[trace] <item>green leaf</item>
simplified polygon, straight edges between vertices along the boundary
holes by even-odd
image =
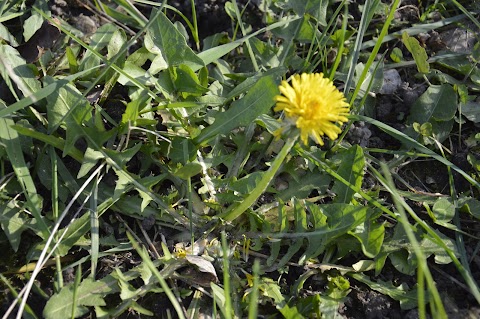
[[[18,47],[18,43],[16,39],[2,23],[0,23],[0,38],[4,40],[14,47]],[[20,15],[24,13],[20,12]]]
[[[28,96],[40,90],[41,89],[41,85],[33,71],[26,62],[20,55],[17,50],[8,45],[0,45],[0,73],[14,95],[15,95],[15,90],[11,84],[11,80],[16,84],[24,96]]]
[[[295,199],[294,202],[294,211],[295,229],[295,233],[306,233],[308,229],[307,222],[307,218],[306,211],[300,201]],[[304,243],[303,238],[299,237],[294,240],[289,246],[287,251],[282,257],[277,266],[277,268],[282,267],[290,261],[293,257],[302,247]],[[306,261],[303,255],[299,261],[300,264]]]
[[[447,84],[441,85],[432,85],[422,94],[412,106],[410,115],[408,119],[409,123],[417,122],[421,124],[434,120],[439,121],[447,121],[453,119],[457,110],[457,96],[455,91],[451,85]]]
[[[274,103],[274,98],[278,93],[278,88],[273,78],[269,76],[267,77],[262,77],[250,90],[243,98],[232,103],[231,107],[225,112],[218,113],[213,124],[203,130],[194,140],[195,143],[202,144],[219,135],[229,133],[235,128],[241,126],[245,126],[254,121],[258,116],[267,112],[271,108]]]
[[[428,122],[421,124],[416,122],[414,123],[413,124],[413,129],[418,133],[425,137],[432,137],[433,135],[432,123]]]
[[[479,123],[480,121],[480,110],[478,102],[470,101],[469,101],[465,103],[460,103],[460,107],[461,113],[464,116],[469,120],[475,123]]]
[[[278,67],[280,63],[279,59],[278,48],[271,44],[263,41],[257,38],[252,38],[250,41],[251,46],[255,56],[263,66],[268,67]]]
[[[88,174],[93,167],[97,164],[98,160],[104,157],[102,153],[98,151],[93,150],[92,148],[88,147],[84,154],[82,164],[77,175],[77,179],[79,179],[83,177]]]
[[[291,22],[296,20],[303,19],[303,17],[297,17],[273,23],[268,26],[250,34],[238,40],[224,44],[212,47],[198,54],[198,57],[201,58],[205,65],[207,65],[219,59],[223,56],[229,53],[249,39],[267,31],[273,30],[277,28],[281,27]],[[195,71],[199,69],[199,67],[195,68],[191,68]]]
[[[392,50],[392,51],[390,55],[390,59],[391,58],[393,62],[399,63],[399,62],[403,61],[403,54],[400,48],[396,47]]]
[[[77,289],[76,296],[76,300],[73,300],[73,284],[66,285],[57,293],[48,300],[43,313],[45,319],[70,318],[73,310],[76,318],[87,312],[87,306],[100,306],[105,305],[104,297],[108,295],[120,292],[118,275],[114,271],[112,274],[95,281],[90,277],[83,280]],[[171,277],[174,271],[183,266],[187,263],[183,260],[179,260],[170,263],[160,271],[160,276],[167,278]],[[122,279],[128,282],[138,278],[144,272],[142,264],[126,272],[122,273]],[[142,289],[138,297],[142,296],[155,288],[157,280],[156,276],[152,278],[152,283]],[[160,260],[156,260],[152,262],[154,267],[158,267],[162,264]]]
[[[73,48],[69,46],[67,46],[66,49],[66,55],[71,74],[75,74],[78,72],[79,64],[77,58],[77,57],[79,53],[79,48]]]
[[[422,94],[412,106],[410,112],[407,122],[408,123],[413,125],[415,122],[421,124],[421,126],[416,125],[418,131],[426,135],[430,131],[429,126],[422,125],[426,123],[431,123],[431,131],[437,140],[441,142],[447,138],[452,129],[454,120],[453,119],[457,110],[457,95],[451,84],[444,84],[442,85],[432,85]],[[412,137],[417,138],[420,133],[413,132],[411,127],[407,134],[411,135]],[[429,144],[433,142],[428,139],[425,139],[425,144]]]
[[[134,146],[122,151],[118,151],[110,149],[104,149],[104,152],[110,157],[106,159],[111,163],[113,160],[121,169],[125,166],[127,162],[131,160],[135,154],[139,151],[143,143],[139,143],[135,145]]]
[[[122,29],[118,29],[113,32],[113,33],[110,39],[109,40],[107,47],[107,59],[111,59],[117,54],[121,51],[122,47],[126,44],[127,40],[127,37],[124,30]],[[125,55],[118,60],[120,62],[124,62],[126,57]]]
[[[313,28],[312,24],[309,22],[309,18],[303,15],[298,19],[293,20],[289,18],[283,18],[287,21],[284,27],[276,29],[272,31],[277,37],[285,39],[290,41],[289,45],[293,44],[292,40],[294,39],[300,42],[310,43],[314,37],[317,30]]]
[[[24,41],[26,42],[40,29],[42,25],[44,20],[42,16],[38,14],[32,14],[31,16],[24,21],[24,28],[23,26],[24,32],[23,30]]]
[[[271,76],[275,79],[279,79],[286,73],[287,69],[282,66],[273,68],[263,73],[258,74],[248,77],[240,83],[227,94],[226,99],[230,100],[240,95],[245,93],[249,90],[262,78],[267,76]]]
[[[150,86],[154,84],[157,80],[157,79],[153,77],[145,71],[142,67],[135,64],[129,61],[126,61],[122,70],[132,78],[133,78],[141,84],[146,86]],[[119,76],[117,81],[124,86],[138,86],[123,74]]]
[[[130,1],[124,0],[114,0],[119,6],[121,8],[125,11],[142,27],[146,24],[147,20],[146,19],[142,14]]]
[[[282,295],[280,287],[277,282],[276,282],[271,279],[266,277],[261,277],[259,285],[259,291],[262,295],[262,296],[270,298],[273,302],[275,306],[280,312],[284,318],[293,318],[297,319],[304,318],[299,311],[296,306],[290,306],[287,302],[286,298]]]
[[[103,298],[108,294],[109,294],[119,291],[116,279],[109,275],[101,280],[95,281],[89,277],[83,280],[79,287],[77,288],[75,304],[75,308],[73,310],[74,302],[73,283],[65,286],[48,300],[43,312],[44,317],[47,319],[70,318],[73,312],[75,318],[82,316],[88,312],[87,306],[105,306],[106,304]]]
[[[129,300],[127,301],[131,301],[131,303],[129,307],[129,309],[131,309],[137,313],[152,317],[156,314],[155,313],[143,307],[135,301],[133,300]],[[153,290],[152,291],[153,293]]]
[[[308,14],[316,18],[321,25],[326,26],[327,24],[326,18],[328,5],[329,5],[329,0],[290,0],[286,3],[294,10],[298,16],[303,16]]]
[[[127,41],[127,37],[123,29],[117,29],[113,34],[107,46],[107,59],[110,60],[116,58],[116,62],[119,68],[123,68],[125,63],[126,57],[126,50],[122,50]],[[111,67],[105,74],[106,81],[103,90],[99,104],[103,105],[104,101],[108,98],[109,94],[115,85],[120,75],[120,74]],[[121,56],[117,58],[115,56],[121,52]]]
[[[142,20],[138,20],[127,15],[116,9],[104,4],[100,1],[98,3],[107,15],[115,20],[119,21],[126,25],[139,29],[145,24]],[[140,23],[137,21],[141,21]]]
[[[350,205],[341,203],[320,205],[311,204],[307,202],[306,205],[312,217],[312,221],[314,228],[313,232],[301,233],[298,232],[294,235],[303,236],[307,236],[309,242],[308,247],[301,260],[315,257],[322,253],[329,243],[333,242],[337,238],[347,233],[365,221],[368,211],[368,207]]]
[[[288,188],[283,191],[279,192],[278,197],[283,200],[286,201],[294,197],[299,198],[297,199],[307,198],[313,190],[318,190],[319,193],[322,193],[327,190],[332,180],[330,176],[326,174],[315,172],[316,173],[311,173],[301,177],[294,179],[288,181]]]
[[[276,119],[267,114],[263,114],[256,118],[255,123],[263,127],[271,134],[272,134],[276,131],[282,127],[282,123]]]
[[[339,175],[356,187],[360,188],[362,183],[365,163],[365,159],[363,150],[359,145],[354,145],[345,152],[338,152],[335,157],[341,161],[341,163],[337,171]],[[335,181],[331,191],[337,195],[333,201],[337,203],[349,203],[353,200],[354,191],[350,187],[339,181]]]
[[[125,111],[122,117],[121,124],[126,125],[130,121],[133,125],[137,125],[136,124],[137,119],[139,119],[139,112],[143,109],[148,106],[151,100],[151,98],[146,94],[144,94],[139,98],[129,102],[126,107]]]
[[[414,274],[418,266],[418,261],[414,253],[414,250],[412,245],[409,241],[404,229],[400,223],[395,226],[393,237],[385,241],[382,247],[382,255],[387,254],[390,261],[393,266],[399,271],[405,274],[410,275]]]
[[[407,32],[402,32],[402,40],[404,44],[407,49],[412,55],[416,63],[418,71],[425,74],[430,72],[427,53],[424,48],[420,45],[418,40],[414,37],[410,37]]]
[[[49,230],[41,213],[42,207],[42,199],[37,192],[36,187],[25,160],[21,147],[20,137],[17,132],[12,127],[14,123],[13,119],[0,118],[0,143],[4,145],[10,163],[21,186],[27,201],[27,206],[32,213],[40,227],[43,237],[47,238],[49,234]]]
[[[114,277],[118,278],[119,282],[120,290],[120,297],[122,300],[133,299],[137,296],[140,289],[135,289],[128,281],[123,274],[120,269],[116,268]]]
[[[230,184],[230,189],[243,195],[251,193],[262,178],[263,178],[264,172],[260,171],[256,171],[241,178],[235,181]]]
[[[477,219],[480,219],[480,201],[474,198],[470,197],[465,197],[458,200],[458,206],[462,212],[467,212],[469,213]]]
[[[200,163],[192,162],[193,163],[188,163],[180,168],[174,172],[174,175],[185,180],[186,180],[198,174],[202,171],[202,166]]]
[[[432,210],[434,214],[436,221],[443,222],[448,222],[452,220],[455,214],[455,206],[448,200],[444,198],[441,198],[437,200],[433,206]]]
[[[175,163],[180,163],[184,165],[191,161],[195,160],[197,153],[197,148],[190,138],[188,139],[180,137],[173,137],[168,152],[168,157]]]
[[[31,137],[48,144],[53,146],[58,149],[64,151],[65,142],[63,139],[55,136],[46,134],[24,126],[15,124],[11,127],[16,130],[20,135]],[[83,162],[83,155],[81,151],[74,147],[72,147],[67,154],[79,162]]]
[[[147,29],[147,34],[145,38],[145,45],[149,51],[163,57],[168,67],[184,64],[193,69],[204,67],[203,60],[194,53],[187,44],[184,37],[164,14],[160,13],[158,16],[157,21],[151,25],[151,27]],[[156,15],[158,10],[153,10],[152,15]]]
[[[38,91],[27,97],[13,104],[6,108],[0,109],[0,117],[4,117],[17,111],[27,107],[58,91],[59,88],[61,88],[70,82],[92,71],[91,69],[76,73],[62,79],[56,80]],[[0,62],[2,62],[2,57],[0,53]],[[0,63],[0,72],[1,70],[2,63]]]
[[[434,259],[437,264],[448,264],[452,262],[451,258],[445,249],[439,245],[438,241],[432,237],[428,234],[424,234],[424,237],[420,243],[420,246],[426,258],[433,254],[434,255]],[[434,228],[434,231],[438,236],[449,251],[454,255],[459,256],[455,241],[442,233],[438,230]]]
[[[47,115],[49,122],[49,131],[52,132],[58,128],[62,124],[66,124],[66,139],[63,152],[63,156],[64,156],[71,152],[74,147],[75,142],[81,137],[85,135],[85,132],[81,125],[91,118],[91,112],[92,108],[90,104],[80,92],[72,84],[67,84],[66,86],[62,87],[55,91],[47,97]],[[94,134],[91,136],[97,138],[103,135]],[[47,82],[51,82],[53,79],[47,79]]]
[[[381,249],[383,242],[385,234],[385,230],[384,223],[379,223],[373,220],[368,220],[356,227],[354,231],[350,232],[351,235],[358,239],[361,244],[363,253],[368,257],[372,258],[376,257],[379,253]]]
[[[407,284],[403,283],[397,286],[390,282],[386,282],[381,280],[375,281],[370,280],[368,276],[358,273],[350,273],[349,276],[367,285],[372,289],[381,293],[389,296],[393,299],[399,301],[401,309],[405,310],[412,309],[418,306],[417,292],[417,288],[410,289]]]
[[[288,223],[287,208],[282,201],[279,201],[277,223],[279,227],[279,233],[284,233],[288,232]],[[283,243],[279,240],[275,241],[272,241],[271,246],[270,255],[267,260],[266,263],[267,266],[271,267],[279,255],[282,244]]]
[[[110,40],[114,35],[115,31],[119,29],[115,24],[107,23],[98,28],[94,35],[91,37],[90,48],[92,50],[87,50],[84,55],[80,63],[80,70],[86,70],[97,66],[101,63],[101,59],[91,51],[99,51],[108,46]]]
[[[172,81],[177,91],[183,93],[189,93],[195,96],[199,96],[208,91],[208,88],[202,86],[196,74],[185,64],[182,64],[177,67],[171,68],[171,73]],[[189,95],[184,95],[185,98]]]
[[[223,288],[217,285],[212,281],[210,284],[211,292],[212,290],[213,299],[215,303],[219,308],[224,317],[226,317],[225,314],[226,310],[225,303],[226,298],[225,297],[225,292]]]
[[[3,214],[0,214],[0,222],[1,226],[11,245],[15,253],[18,249],[23,231],[27,229],[26,225],[28,221],[20,216],[20,210],[15,203],[12,201],[4,205],[0,205],[0,210]]]

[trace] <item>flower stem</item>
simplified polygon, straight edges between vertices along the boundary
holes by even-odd
[[[233,221],[246,211],[250,207],[254,204],[267,188],[271,181],[272,180],[289,152],[298,139],[298,134],[295,134],[289,137],[288,137],[283,147],[273,162],[271,166],[264,174],[262,178],[251,193],[238,205],[233,205],[228,208],[226,212],[218,216],[226,221]]]

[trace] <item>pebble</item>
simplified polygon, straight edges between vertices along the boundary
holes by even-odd
[[[384,77],[382,86],[379,92],[381,94],[391,94],[395,93],[400,86],[401,86],[402,82],[400,75],[396,69],[392,69],[384,71]]]

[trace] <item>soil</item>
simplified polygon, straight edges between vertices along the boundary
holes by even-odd
[[[410,107],[427,88],[425,81],[411,76],[416,71],[408,67],[396,70],[389,70],[377,98],[373,117],[400,130],[405,129],[405,120],[408,116]],[[362,283],[351,280],[352,291],[348,296],[341,310],[343,317],[347,319],[404,318],[418,318],[418,310],[402,311],[397,301],[370,289]],[[437,283],[450,318],[480,318],[480,307],[462,285],[456,284],[463,281],[452,265],[435,265],[440,271],[433,271],[434,278]],[[419,161],[397,172],[419,192],[440,193],[449,193],[445,188],[449,181],[443,166],[432,166],[432,163]],[[73,0],[54,0],[49,2],[53,14],[68,21],[87,34],[94,33],[99,26],[107,20],[102,15],[81,1]],[[226,0],[195,0],[200,39],[221,32],[232,33],[234,25],[224,9]],[[447,47],[459,52],[471,49],[479,33],[473,28],[469,29],[454,27],[445,30],[432,31],[424,37],[425,44],[429,51],[438,51]],[[348,135],[348,140],[363,147],[397,149],[401,146],[398,141],[376,128],[360,122],[353,125]],[[263,26],[261,13],[257,6],[261,1],[237,0],[242,9],[246,6],[244,17],[254,30]],[[398,10],[396,20],[410,24],[418,21],[418,13],[422,10],[418,0],[402,1],[402,9]],[[454,153],[452,161],[468,172],[472,170],[466,159],[466,145],[453,145]],[[26,44],[25,57],[30,61],[35,61],[41,52],[32,52],[28,47],[37,47],[48,49],[53,43],[39,44],[44,38],[33,38],[32,42]],[[168,2],[190,18],[191,14],[191,0],[176,0]],[[477,257],[471,265],[474,276],[480,283],[480,262]],[[462,136],[463,142],[471,132],[479,129],[472,124],[467,124],[463,127]],[[473,253],[477,244],[476,240],[466,239],[469,254]],[[29,304],[38,310],[45,302],[32,297]],[[458,182],[457,189],[458,194],[468,190],[468,183]],[[8,307],[11,299],[7,298],[0,301],[0,313]],[[56,31],[46,25],[49,40],[57,36]],[[390,280],[399,276],[391,266],[392,272],[382,276],[391,276]],[[153,304],[162,307],[163,302],[158,301]],[[0,94],[0,97],[8,102],[9,98]],[[171,18],[181,20],[172,13]],[[2,247],[6,243],[0,242]],[[1,263],[0,267],[7,266]],[[143,12],[148,16],[148,11]]]

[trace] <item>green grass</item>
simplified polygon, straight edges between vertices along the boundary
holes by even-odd
[[[366,0],[363,6],[347,1],[262,0],[256,16],[238,0],[226,3],[224,10],[232,28],[201,39],[202,14],[197,2],[191,0],[188,14],[164,2],[115,0],[91,2],[92,11],[109,18],[91,34],[85,34],[67,17],[53,17],[45,0],[30,6],[24,1],[7,0],[0,4],[0,224],[0,244],[7,257],[0,263],[2,294],[5,318],[69,318],[139,316],[194,318],[202,314],[228,318],[256,318],[262,316],[293,318],[337,318],[343,309],[357,313],[344,303],[355,298],[355,291],[375,291],[392,299],[396,311],[418,310],[419,317],[447,318],[453,306],[443,301],[450,298],[466,311],[480,302],[480,294],[474,261],[479,250],[480,137],[476,128],[480,120],[478,107],[480,44],[465,52],[452,52],[448,45],[436,50],[418,40],[426,32],[432,37],[454,28],[468,28],[478,38],[478,17],[475,6],[463,1],[423,1],[415,23],[398,18],[400,1]],[[325,146],[301,144],[295,129],[278,134],[286,119],[273,109],[280,82],[300,73],[324,72],[346,96],[352,112],[337,141],[325,140]],[[380,93],[385,73],[394,68],[418,96],[389,122],[378,116],[385,103],[404,104],[399,92],[389,95]],[[355,130],[364,126],[381,142],[379,147],[355,144]],[[21,54],[38,46],[42,47],[36,58],[28,61]],[[52,37],[56,39],[50,46],[43,44]]]

